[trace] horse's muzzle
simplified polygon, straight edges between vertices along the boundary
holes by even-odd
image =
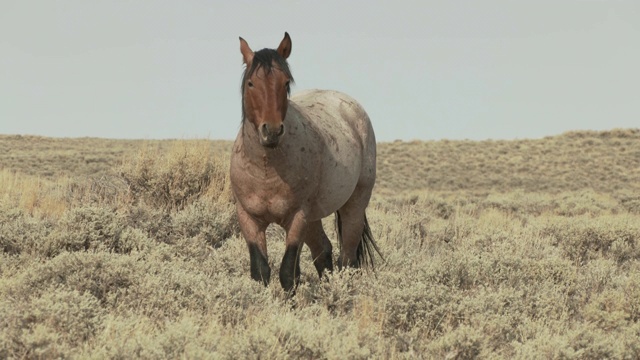
[[[274,128],[266,124],[262,124],[259,129],[260,141],[261,145],[271,148],[275,148],[279,144],[280,140],[284,134],[284,124],[280,124],[280,126]]]

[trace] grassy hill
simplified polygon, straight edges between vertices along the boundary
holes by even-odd
[[[422,141],[382,143],[378,144],[378,187],[381,191],[400,192],[416,190],[458,191],[463,190],[477,192],[521,190],[555,193],[569,190],[590,189],[609,192],[626,189],[640,192],[640,129],[626,129],[600,132],[578,131],[541,139],[471,141],[461,140]],[[34,136],[14,136],[0,135],[0,168],[46,178],[53,178],[61,176],[92,176],[109,174],[128,157],[133,155],[143,146],[165,152],[176,143],[186,140],[119,140],[92,138],[50,138]],[[232,141],[210,141],[212,154],[222,154],[231,150]]]
[[[597,132],[579,131],[542,139],[503,141],[420,141],[378,144],[378,180],[368,215],[374,235],[386,258],[375,271],[343,271],[318,280],[307,249],[302,252],[302,284],[292,297],[284,293],[275,279],[267,289],[250,279],[247,249],[237,227],[228,178],[229,141],[66,139],[0,135],[0,358],[451,358],[640,358],[640,135],[640,129]],[[268,230],[269,262],[275,272],[284,253],[283,232],[274,226]],[[330,220],[325,227],[337,250]]]
[[[114,170],[127,158],[132,156],[143,148],[161,151],[167,151],[180,140],[127,140],[92,138],[53,138],[37,136],[7,135],[0,135],[0,169],[5,169],[39,177],[51,179],[63,176],[91,176],[112,175]],[[230,150],[232,142],[228,141],[211,141],[211,152],[222,152]]]
[[[616,130],[605,132],[572,132],[557,136],[533,140],[489,141],[456,141],[402,142],[379,144],[379,183],[382,188],[403,190],[422,189],[452,191],[465,190],[474,192],[507,191],[517,189],[553,193],[570,190],[590,189],[609,192],[625,189],[640,192],[640,130]]]

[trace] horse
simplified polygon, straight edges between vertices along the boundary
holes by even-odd
[[[268,261],[265,231],[271,223],[279,224],[286,231],[285,250],[279,273],[280,285],[287,291],[293,290],[300,280],[300,254],[304,243],[310,248],[313,263],[321,279],[325,271],[333,271],[332,245],[323,228],[321,220],[334,212],[340,252],[337,262],[338,268],[367,266],[374,267],[374,250],[382,257],[380,250],[373,237],[365,212],[370,200],[376,177],[376,140],[369,116],[358,102],[346,94],[328,90],[307,90],[290,97],[291,85],[294,81],[287,60],[291,53],[292,41],[287,32],[277,49],[264,49],[253,52],[244,38],[240,37],[240,49],[245,67],[241,82],[242,105],[242,122],[233,146],[230,162],[230,181],[236,204],[238,223],[249,250],[251,278],[268,286],[271,272]]]

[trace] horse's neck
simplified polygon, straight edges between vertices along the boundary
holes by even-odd
[[[303,174],[307,174],[317,168],[317,158],[318,150],[316,142],[308,141],[310,128],[303,126],[298,111],[290,106],[285,121],[285,133],[279,145],[273,149],[264,147],[260,143],[258,131],[250,121],[245,120],[242,126],[237,153],[241,153],[244,163],[245,172],[250,173],[257,177],[268,178],[280,178],[284,181],[289,183],[298,178]]]
[[[253,124],[249,120],[245,119],[242,124],[241,134],[241,147],[243,152],[247,156],[251,157],[255,156],[257,157],[261,157],[264,150],[259,142],[259,135],[257,130]]]

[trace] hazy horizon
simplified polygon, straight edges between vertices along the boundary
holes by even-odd
[[[95,137],[129,139],[202,138],[233,140],[240,126],[240,79],[242,67],[238,36],[245,38],[254,50],[277,47],[285,31],[291,35],[293,46],[289,63],[296,81],[293,92],[311,88],[327,88],[346,92],[361,102],[371,117],[378,141],[448,139],[495,139],[538,138],[575,130],[602,130],[640,127],[640,102],[638,96],[640,53],[640,2],[580,0],[507,2],[493,0],[481,2],[463,1],[347,2],[212,2],[193,0],[171,3],[140,1],[132,3],[69,0],[56,2],[38,1],[7,1],[0,16],[0,133],[62,137]]]

